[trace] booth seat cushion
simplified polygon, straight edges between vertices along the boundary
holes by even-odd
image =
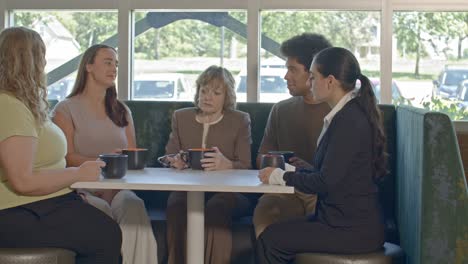
[[[3,264],[75,264],[75,253],[69,250],[58,248],[0,248],[0,263]]]
[[[296,257],[295,264],[397,264],[404,263],[404,256],[403,252],[400,247],[394,244],[389,243],[385,243],[381,251],[372,252],[364,254],[336,254],[314,253],[308,253],[298,254]]]

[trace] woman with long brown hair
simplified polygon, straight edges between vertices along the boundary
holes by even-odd
[[[115,83],[118,63],[116,50],[109,46],[100,44],[88,48],[83,55],[79,66],[76,81],[73,89],[67,99],[58,103],[53,113],[53,120],[64,132],[67,139],[68,151],[66,158],[68,166],[77,166],[89,160],[95,160],[99,154],[115,152],[124,148],[136,148],[134,127],[130,109],[117,99]],[[157,248],[150,221],[146,211],[144,203],[134,192],[127,190],[102,190],[86,191],[81,191],[88,202],[110,215],[120,224],[123,234],[122,253],[124,263],[157,263]]]
[[[100,167],[106,165],[101,161],[92,160],[83,162],[79,166],[65,168],[66,140],[61,130],[48,119],[48,105],[46,100],[45,63],[45,46],[39,34],[26,28],[18,27],[3,30],[0,34],[0,103],[2,107],[0,113],[0,209],[0,247],[53,247],[70,249],[77,252],[77,264],[119,263],[121,240],[121,233],[117,223],[97,209],[83,201],[81,197],[68,187],[72,184],[79,181],[95,181],[99,179]]]
[[[328,103],[332,110],[324,119],[324,126],[318,140],[318,145],[314,160],[314,168],[305,170],[298,168],[294,171],[285,172],[279,169],[269,167],[260,171],[259,178],[264,183],[293,186],[304,193],[318,193],[318,202],[315,214],[305,218],[270,225],[260,236],[257,245],[257,254],[259,263],[291,263],[297,253],[316,252],[344,254],[363,253],[380,249],[384,242],[384,227],[379,204],[377,183],[386,173],[386,165],[385,138],[380,111],[377,106],[375,94],[368,78],[362,74],[358,61],[351,52],[343,48],[332,47],[322,50],[314,58],[310,71],[309,83],[315,100]],[[360,88],[355,87],[359,80]]]

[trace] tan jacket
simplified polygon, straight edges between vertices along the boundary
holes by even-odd
[[[225,157],[232,161],[235,169],[247,169],[251,168],[251,141],[250,118],[248,113],[235,110],[233,111],[226,111],[221,121],[210,126],[206,139],[206,147],[218,147]],[[172,154],[177,153],[181,150],[185,151],[190,148],[200,148],[202,144],[203,130],[203,125],[195,120],[196,108],[184,108],[174,112],[172,119],[172,131],[170,135],[169,140],[166,146],[166,154]]]

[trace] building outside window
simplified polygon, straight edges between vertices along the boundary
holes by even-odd
[[[82,53],[90,46],[98,43],[102,43],[117,34],[117,12],[106,12],[94,10],[80,11],[20,11],[14,10],[11,14],[12,26],[23,26],[36,30],[41,36],[46,46],[46,71],[48,74],[48,100],[63,100],[71,91],[75,80],[76,70]],[[108,41],[109,46],[115,46],[115,43]]]

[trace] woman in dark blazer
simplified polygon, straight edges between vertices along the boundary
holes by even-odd
[[[306,169],[297,168],[293,171],[286,172],[276,168],[266,168],[260,171],[259,178],[264,183],[293,186],[304,193],[318,193],[317,213],[306,218],[271,225],[262,233],[257,242],[257,255],[259,263],[288,263],[294,260],[296,254],[306,252],[343,253],[361,253],[373,251],[381,248],[384,242],[384,228],[379,205],[376,181],[386,174],[385,136],[383,130],[381,116],[369,78],[361,74],[360,66],[353,54],[346,49],[333,47],[324,50],[317,54],[311,66],[309,82],[315,99],[329,104],[332,110],[324,119],[324,126],[318,141],[318,146],[314,161],[314,167]],[[360,89],[355,88],[358,79],[360,83]]]

